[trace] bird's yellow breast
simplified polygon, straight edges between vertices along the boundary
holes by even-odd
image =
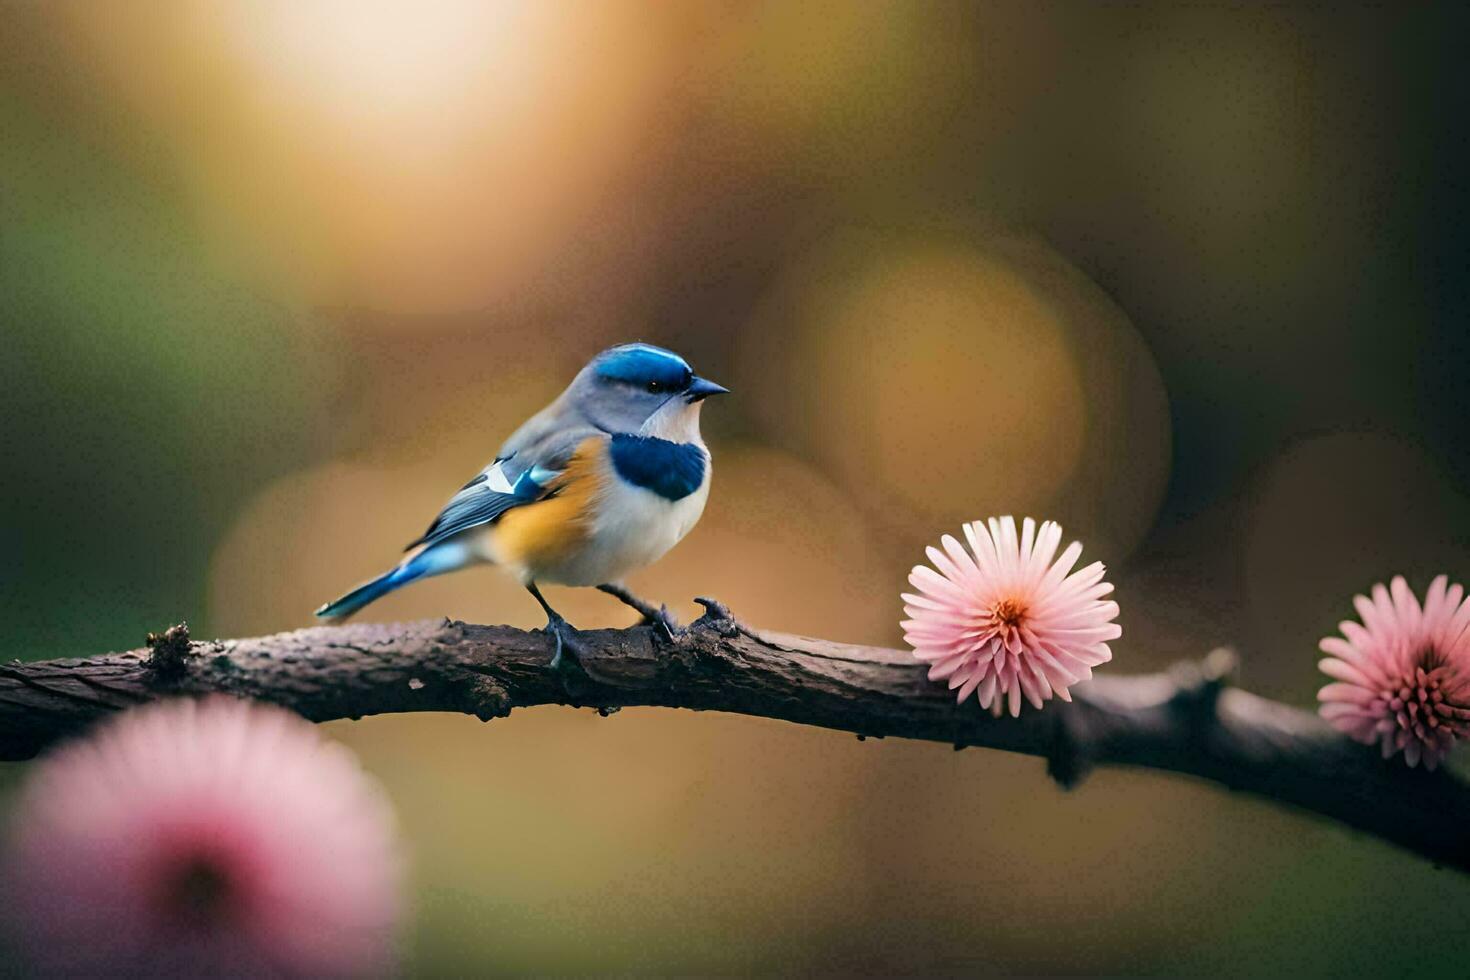
[[[564,472],[549,485],[550,495],[541,501],[517,507],[505,513],[494,525],[496,559],[507,566],[519,567],[534,575],[538,569],[554,568],[567,563],[587,544],[599,500],[611,478],[606,441],[599,437],[589,437],[578,446]]]

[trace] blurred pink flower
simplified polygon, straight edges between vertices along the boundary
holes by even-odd
[[[36,763],[14,811],[0,888],[8,897],[3,921],[42,973],[68,975],[352,976],[382,974],[392,969],[400,865],[392,813],[385,799],[344,747],[321,739],[312,724],[279,708],[220,698],[200,702],[181,700],[130,710]]]
[[[1370,598],[1359,595],[1353,600],[1363,623],[1344,621],[1339,627],[1343,635],[1323,638],[1319,648],[1330,656],[1319,662],[1320,670],[1336,680],[1319,691],[1320,715],[1341,731],[1366,744],[1379,743],[1384,759],[1402,750],[1407,765],[1414,766],[1422,759],[1427,768],[1434,769],[1458,739],[1470,736],[1470,606],[1459,583],[1449,588],[1445,575],[1433,579],[1422,608],[1402,576],[1394,578],[1389,589],[1378,583]]]
[[[961,702],[974,691],[980,705],[999,715],[1007,703],[1012,716],[1019,715],[1022,696],[1038,710],[1052,695],[1070,701],[1069,686],[1090,677],[1092,668],[1112,659],[1107,642],[1121,636],[1117,603],[1101,599],[1113,589],[1103,578],[1104,566],[1098,562],[1072,573],[1083,547],[1075,541],[1053,562],[1063,532],[1055,522],[1037,523],[1026,517],[1019,539],[1013,517],[963,525],[970,551],[948,534],[942,538],[943,551],[930,546],[926,553],[935,567],[915,566],[908,581],[922,594],[903,594],[908,619],[901,624],[918,660],[931,663],[929,678],[947,680]]]

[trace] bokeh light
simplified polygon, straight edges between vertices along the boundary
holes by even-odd
[[[417,4],[403,0],[310,4],[275,2],[234,7],[186,0],[119,17],[61,4],[56,18],[137,104],[147,124],[181,161],[197,217],[221,237],[232,240],[262,279],[315,303],[400,311],[453,310],[487,307],[545,265],[613,187],[638,146],[633,134],[667,62],[658,45],[658,15],[640,16],[632,6],[512,1]]]
[[[847,231],[800,258],[740,336],[739,386],[754,393],[752,408],[765,437],[817,460],[886,527],[937,527],[997,514],[1047,515],[1117,559],[1126,556],[1152,522],[1169,469],[1167,401],[1149,350],[1118,308],[1079,272],[1040,242],[1010,237],[987,238],[981,246]]]

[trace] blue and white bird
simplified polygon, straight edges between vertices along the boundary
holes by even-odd
[[[698,427],[703,399],[729,390],[694,373],[683,357],[662,348],[636,343],[613,347],[593,357],[558,398],[523,424],[503,445],[493,461],[458,491],[394,568],[317,610],[317,617],[341,621],[387,593],[420,579],[488,562],[507,570],[529,590],[548,616],[547,631],[556,637],[553,666],[561,667],[563,650],[574,647],[568,625],[541,594],[537,583],[598,587],[671,631],[667,613],[635,597],[620,584],[624,576],[659,559],[690,531],[704,511],[710,485],[711,459]]]

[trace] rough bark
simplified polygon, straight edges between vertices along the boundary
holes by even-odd
[[[717,603],[705,602],[712,611],[671,641],[645,627],[580,633],[584,671],[566,678],[548,669],[549,640],[543,633],[449,621],[314,628],[259,638],[193,643],[178,629],[150,638],[150,649],[78,659],[0,665],[0,759],[22,760],[117,709],[169,695],[223,693],[275,702],[316,721],[407,711],[461,711],[488,720],[529,705],[578,704],[610,710],[628,706],[658,706],[739,713],[852,732],[861,737],[904,737],[1042,756],[1059,784],[1073,786],[1096,763],[1138,766],[1190,775],[1321,815],[1405,847],[1443,865],[1470,872],[1470,784],[1449,773],[1409,769],[1343,737],[1310,713],[1228,687],[1233,658],[1223,651],[1159,675],[1104,674],[1074,689],[1074,702],[997,720],[971,703],[960,705],[905,652],[747,630],[730,619]]]

